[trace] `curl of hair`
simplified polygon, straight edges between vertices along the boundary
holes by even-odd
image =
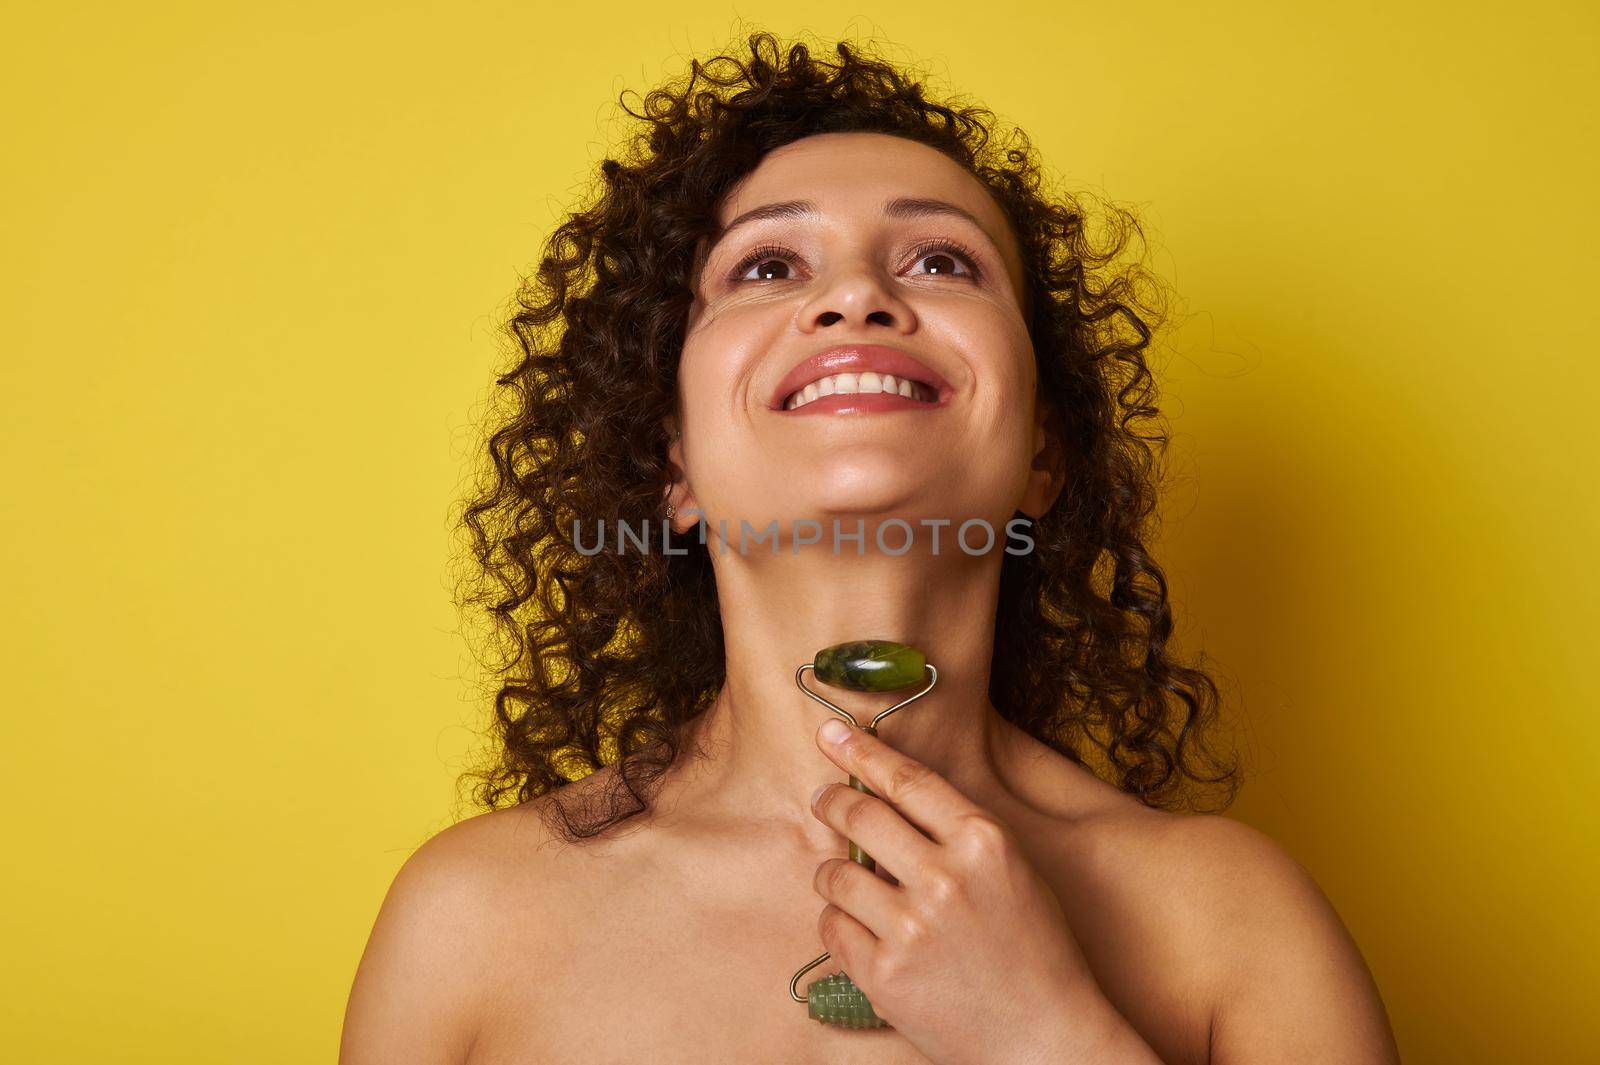
[[[1142,268],[1112,269],[1138,220],[1114,207],[1104,241],[1091,238],[1077,197],[1043,194],[1036,152],[1020,129],[996,138],[989,109],[932,100],[907,70],[840,40],[832,63],[759,31],[739,50],[692,62],[686,75],[621,106],[638,123],[618,159],[604,159],[598,196],[554,230],[533,277],[523,277],[506,330],[517,343],[516,363],[501,374],[483,442],[488,458],[460,512],[473,571],[458,584],[457,606],[485,610],[502,655],[489,665],[497,684],[489,757],[469,772],[476,804],[488,810],[529,801],[610,765],[617,770],[602,803],[575,813],[555,797],[564,839],[587,839],[646,809],[650,789],[680,754],[685,725],[705,710],[724,683],[723,635],[709,552],[695,534],[669,534],[672,552],[578,549],[577,528],[655,525],[670,474],[664,420],[675,411],[676,370],[691,305],[696,242],[716,231],[718,199],[771,149],[819,133],[868,131],[908,138],[943,151],[986,186],[1014,226],[1027,280],[1023,303],[1038,363],[1039,395],[1055,402],[1069,477],[1054,505],[1031,529],[1036,550],[1002,561],[990,698],[1008,721],[1151,807],[1202,809],[1195,785],[1220,785],[1225,807],[1238,790],[1239,766],[1213,753],[1206,739],[1219,704],[1218,687],[1202,668],[1178,661],[1166,645],[1174,627],[1164,572],[1143,546],[1156,521],[1160,450],[1167,445],[1144,352],[1160,319]]]

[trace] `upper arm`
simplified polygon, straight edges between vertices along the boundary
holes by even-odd
[[[1356,1065],[1396,1065],[1400,1058],[1376,984],[1354,940],[1313,877],[1270,837],[1251,827],[1218,815],[1196,818],[1209,871],[1213,937],[1221,957],[1213,1015],[1210,1060],[1216,1065],[1260,1065],[1310,1061]]]
[[[382,903],[357,969],[345,1014],[339,1058],[340,1065],[463,1065],[476,1032],[481,982],[473,979],[483,966],[488,923],[493,913],[481,814],[441,831],[410,855],[396,875]]]

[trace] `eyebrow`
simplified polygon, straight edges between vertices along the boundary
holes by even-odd
[[[912,219],[931,217],[955,217],[967,221],[984,234],[998,250],[1001,243],[973,213],[955,204],[940,199],[921,197],[897,197],[886,202],[882,208],[884,215],[891,218]],[[765,220],[815,218],[821,213],[813,202],[804,200],[792,200],[766,204],[742,213],[713,234],[706,257],[730,234],[739,227]]]

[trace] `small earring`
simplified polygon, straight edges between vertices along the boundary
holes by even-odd
[[[675,515],[676,511],[675,505],[669,502],[665,509],[665,516],[670,519]]]

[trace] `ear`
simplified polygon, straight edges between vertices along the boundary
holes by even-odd
[[[1066,477],[1066,465],[1064,421],[1052,402],[1042,396],[1037,400],[1034,424],[1033,458],[1023,498],[1019,508],[1027,517],[1037,520],[1050,509],[1064,486]]]
[[[674,506],[674,515],[668,521],[671,528],[681,534],[692,531],[701,520],[697,510],[698,504],[688,484],[684,469],[682,436],[675,421],[669,420],[663,424],[668,438],[667,461],[670,483],[661,505],[662,517],[668,504]]]

